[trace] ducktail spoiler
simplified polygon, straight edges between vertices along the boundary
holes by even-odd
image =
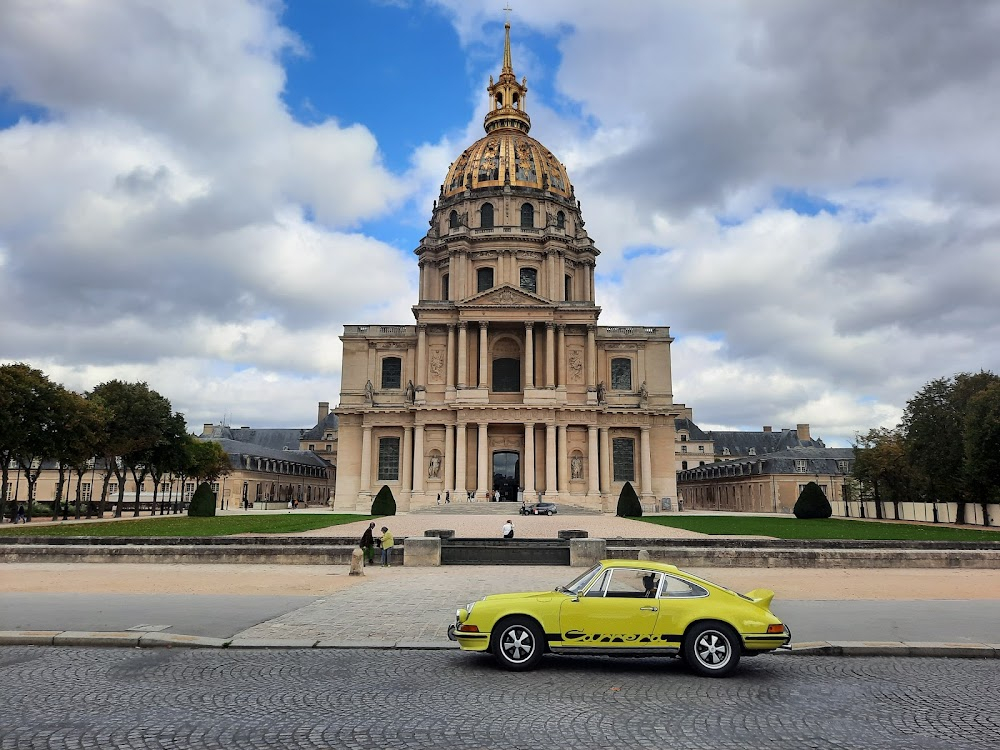
[[[754,604],[768,611],[774,596],[774,592],[767,589],[755,589],[745,594]]]

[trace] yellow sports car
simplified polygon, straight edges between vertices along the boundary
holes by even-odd
[[[732,673],[742,656],[756,655],[788,646],[790,631],[769,609],[774,593],[761,588],[742,595],[669,565],[645,561],[603,560],[564,587],[557,587],[554,591],[489,595],[457,611],[456,623],[448,628],[448,635],[465,651],[492,652],[500,666],[514,671],[535,668],[544,653],[644,656],[681,656],[693,671],[702,675],[720,677]]]

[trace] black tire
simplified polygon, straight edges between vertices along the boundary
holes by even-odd
[[[549,516],[553,515],[553,511],[547,511],[546,515],[547,514]]]
[[[544,652],[544,637],[541,629],[534,620],[524,617],[510,617],[501,621],[494,630],[491,647],[494,656],[498,664],[505,669],[513,671],[526,671],[536,667]]]
[[[742,649],[740,637],[730,626],[720,622],[710,621],[694,624],[685,636],[682,649],[684,660],[693,671],[702,676],[713,677],[724,677],[732,673],[738,666]]]

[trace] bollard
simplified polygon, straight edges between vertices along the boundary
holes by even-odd
[[[349,575],[354,576],[364,576],[364,551],[359,547],[353,550],[351,558],[350,571]]]

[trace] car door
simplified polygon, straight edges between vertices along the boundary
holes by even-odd
[[[654,628],[654,640],[664,646],[679,646],[688,624],[694,620],[710,615],[709,592],[701,586],[677,576],[664,574],[658,590],[658,616]]]
[[[568,647],[617,649],[622,648],[639,648],[651,645],[651,639],[657,620],[658,600],[648,597],[643,582],[644,577],[653,574],[649,571],[626,568],[610,568],[579,597],[568,598],[560,607],[560,626],[562,645]]]

